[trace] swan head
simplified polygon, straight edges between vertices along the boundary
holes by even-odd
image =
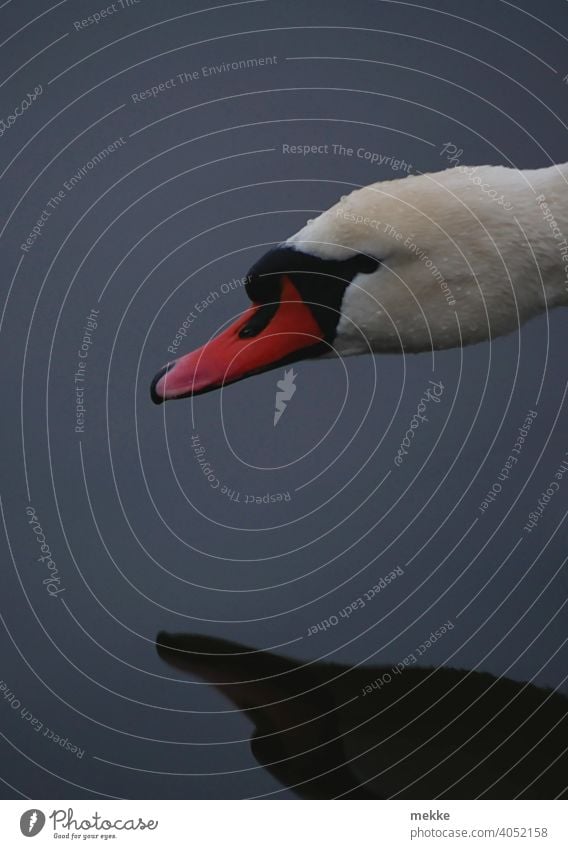
[[[248,273],[245,288],[252,305],[232,324],[200,348],[164,366],[154,378],[151,388],[152,399],[156,402],[201,394],[259,373],[302,359],[318,357],[333,352],[345,290],[353,281],[376,271],[380,262],[372,256],[352,251],[336,252],[334,257],[326,256],[307,246],[296,245],[290,241],[274,248],[259,259]]]
[[[543,292],[529,251],[520,244],[519,229],[511,210],[498,197],[514,198],[519,216],[527,203],[521,171],[483,165],[478,181],[458,168],[376,184],[352,192],[264,256],[250,270],[245,290],[252,304],[237,321],[200,348],[164,366],[153,379],[151,393],[155,403],[205,392],[300,359],[335,354],[342,356],[373,352],[419,352],[475,343],[516,329],[522,321],[544,308]],[[538,218],[529,224],[546,227]],[[498,187],[490,194],[487,185]]]

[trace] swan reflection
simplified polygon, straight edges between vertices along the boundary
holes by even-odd
[[[156,640],[160,658],[183,673],[209,681],[238,709],[244,712],[254,725],[250,746],[257,761],[273,776],[302,798],[384,798],[457,799],[568,798],[568,698],[553,691],[489,674],[449,668],[352,667],[316,662],[304,663],[221,639],[199,635],[161,632]]]

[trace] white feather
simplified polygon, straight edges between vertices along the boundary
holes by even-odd
[[[357,275],[345,292],[335,347],[343,355],[375,351],[421,351],[472,343],[513,331],[524,321],[546,309],[568,302],[568,206],[568,164],[538,170],[522,171],[498,166],[462,167],[370,185],[351,193],[291,237],[286,244],[326,258],[343,259],[358,251],[382,260],[376,273]]]

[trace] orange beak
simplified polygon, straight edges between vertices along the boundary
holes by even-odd
[[[254,305],[224,331],[196,350],[168,364],[158,372],[151,385],[152,400],[159,404],[166,400],[197,395],[292,361],[318,355],[326,350],[324,335],[309,306],[305,303],[290,278],[283,275],[280,300],[271,305]],[[255,319],[260,319],[260,310],[268,310],[272,316],[259,332],[255,331]]]

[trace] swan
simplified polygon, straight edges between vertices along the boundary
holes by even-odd
[[[252,305],[235,322],[198,349],[164,365],[151,382],[151,396],[154,402],[200,394],[300,359],[370,353],[416,353],[476,343],[515,331],[522,323],[548,309],[568,303],[568,163],[535,170],[521,170],[500,166],[459,166],[442,171],[377,183],[355,190],[262,256],[249,271],[245,288]]]
[[[479,671],[412,666],[347,666],[317,661],[305,663],[219,638],[199,635],[159,632],[155,645],[161,659],[186,675],[196,675],[210,683],[250,719],[253,725],[251,744],[253,755],[276,779],[304,798],[357,798],[458,799],[567,798],[568,753],[565,746],[568,721],[568,699],[560,693]]]

